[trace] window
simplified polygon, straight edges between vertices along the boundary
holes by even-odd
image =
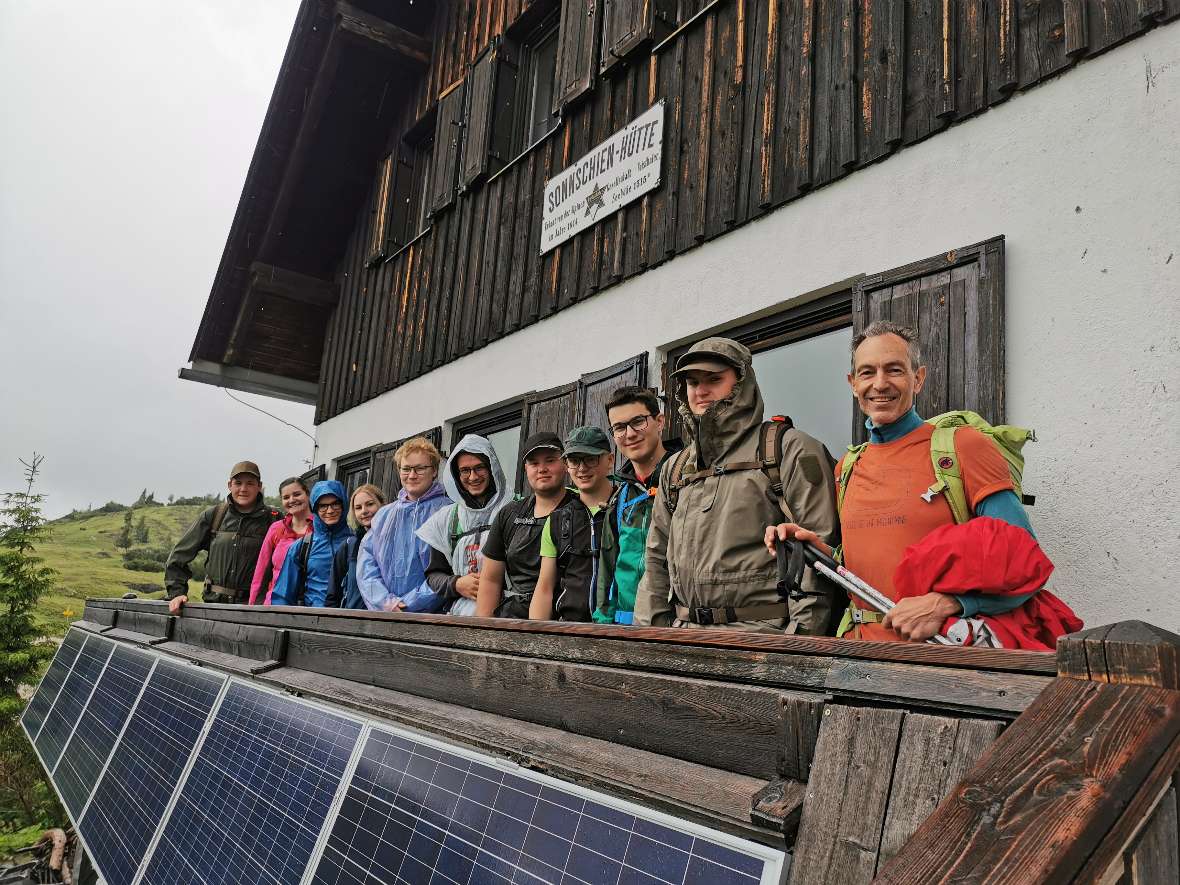
[[[520,432],[523,400],[518,397],[501,404],[471,415],[456,419],[452,423],[451,446],[452,450],[465,435],[475,434],[488,438],[509,481],[515,488],[519,462]]]
[[[434,136],[432,130],[408,147],[412,165],[412,175],[407,204],[406,220],[407,226],[406,243],[427,229],[428,224],[427,205],[428,186],[434,143]]]
[[[517,152],[522,151],[542,138],[551,131],[559,121],[553,110],[553,103],[558,45],[558,21],[554,15],[530,33],[521,45],[520,57],[517,107],[521,109],[519,130],[516,142]]]
[[[712,333],[735,339],[749,348],[753,355],[753,366],[765,404],[765,418],[778,414],[788,415],[796,427],[820,440],[837,459],[850,441],[849,411],[851,396],[846,380],[852,331],[852,294],[850,289],[841,287],[838,291],[782,312]],[[665,366],[666,407],[669,413],[668,435],[675,438],[681,434],[670,374],[677,360],[695,341],[709,336],[701,333],[696,339],[670,351]]]
[[[336,459],[336,466],[335,479],[343,483],[350,499],[355,489],[369,481],[370,474],[371,452],[371,447],[341,456]]]

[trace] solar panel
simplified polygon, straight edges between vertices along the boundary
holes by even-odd
[[[47,767],[95,865],[109,885],[200,882],[431,883],[450,885],[562,883],[566,885],[771,885],[784,879],[784,853],[417,734],[336,711],[162,656],[71,631],[54,662],[33,701],[39,708],[21,720],[34,725],[41,718],[37,747],[61,758]]]
[[[21,722],[31,742],[35,741],[42,726],[87,636],[86,632],[76,629],[70,629],[52,660],[35,694],[22,715]]]
[[[313,883],[352,885],[393,882],[462,885],[469,883],[543,883],[643,885],[757,885],[782,881],[784,854],[503,763],[408,734],[376,727],[370,733],[312,879]]]
[[[363,728],[361,721],[244,684],[231,684],[216,714],[141,882],[168,884],[193,881],[258,882],[262,881],[299,882],[310,860]]]
[[[53,779],[71,816],[77,819],[90,795],[154,664],[152,656],[121,646],[115,649],[68,744],[52,774]]]
[[[153,671],[91,799],[82,814],[79,829],[86,847],[100,872],[110,885],[130,885],[143,861],[226,678],[161,658]]]
[[[82,713],[109,657],[114,648],[114,643],[92,634],[87,638],[54,703],[47,716],[34,744],[44,766],[50,771],[57,765],[58,759]]]

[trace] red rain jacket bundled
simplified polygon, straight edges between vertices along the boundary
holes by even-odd
[[[955,595],[972,592],[1010,596],[1034,593],[1023,605],[1002,614],[981,616],[1004,648],[1053,651],[1059,636],[1081,630],[1084,625],[1068,606],[1044,587],[1054,567],[1031,535],[1023,529],[991,517],[978,517],[961,524],[950,524],[937,529],[907,548],[895,572],[894,587],[896,600],[937,592]],[[944,625],[944,635],[959,618],[949,618]]]

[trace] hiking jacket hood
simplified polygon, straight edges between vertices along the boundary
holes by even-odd
[[[411,500],[404,488],[399,491],[397,500],[381,508],[375,515],[369,530],[361,542],[357,565],[357,582],[368,610],[384,610],[393,597],[402,600],[408,612],[437,611],[442,603],[442,597],[430,589],[425,579],[425,570],[429,563],[430,546],[415,534],[436,511],[451,503],[441,483],[437,481],[418,500]]]
[[[444,466],[441,484],[452,503],[435,511],[416,533],[418,538],[445,555],[454,576],[460,577],[482,569],[482,548],[495,515],[511,498],[511,492],[494,448],[486,438],[469,433],[460,441]],[[491,494],[483,507],[471,506],[457,476],[457,461],[462,454],[479,455],[487,459],[493,486]],[[475,611],[474,601],[461,597],[450,606],[450,614],[473,615]],[[485,530],[472,534],[473,530],[482,526]]]
[[[779,603],[776,565],[763,544],[765,526],[789,520],[810,528],[834,546],[838,538],[833,461],[823,444],[796,428],[785,430],[781,442],[781,497],[774,495],[765,471],[755,468],[714,475],[680,488],[674,514],[669,508],[669,487],[679,478],[670,476],[679,458],[669,458],[661,469],[658,494],[647,539],[645,572],[636,597],[634,623],[641,624],[693,626],[675,621],[675,607],[739,608]],[[747,348],[729,339],[710,339],[692,348],[694,353],[711,352],[737,367],[738,381],[729,396],[711,404],[701,416],[694,416],[688,406],[683,378],[677,382],[675,393],[686,441],[681,477],[727,464],[756,461],[765,408]],[[791,620],[747,621],[723,625],[725,629],[778,630],[804,634],[825,634],[829,629],[834,593],[810,573],[804,578],[805,588],[820,594],[788,603]]]
[[[211,536],[213,521],[220,504],[205,509],[172,549],[165,570],[166,599],[188,594],[188,583],[192,576],[191,563],[201,550],[207,550],[206,575],[207,583],[225,587],[240,595],[242,603],[246,601],[263,542],[272,522],[279,517],[264,501],[261,494],[246,511],[240,511],[227,494],[225,503],[227,508],[216,537]]]
[[[352,533],[345,520],[343,508],[347,508],[348,496],[343,484],[336,480],[318,481],[313,487],[309,498],[313,517],[313,533],[291,543],[271,595],[271,605],[298,605],[321,607],[325,605],[334,555]],[[326,525],[315,511],[316,506],[321,498],[329,495],[337,497],[342,503],[341,517],[333,526]],[[300,557],[303,546],[310,543],[311,547],[308,555],[305,588],[301,587]]]

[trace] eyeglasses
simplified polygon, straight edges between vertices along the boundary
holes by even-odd
[[[399,473],[405,476],[412,475],[419,476],[423,475],[434,468],[430,465],[408,465],[399,467]]]
[[[317,512],[326,512],[330,510],[343,510],[343,503],[339,501],[332,501],[330,502],[324,502],[317,504],[316,509]]]
[[[597,466],[602,456],[600,455],[570,455],[563,458],[570,469],[576,469],[588,466],[590,467]]]
[[[645,414],[636,417],[627,422],[623,422],[611,425],[610,428],[612,435],[617,438],[623,437],[629,429],[637,433],[641,433],[655,416],[650,414]]]
[[[479,475],[489,473],[489,468],[481,464],[475,466],[458,468],[458,475],[461,477],[473,477]]]

